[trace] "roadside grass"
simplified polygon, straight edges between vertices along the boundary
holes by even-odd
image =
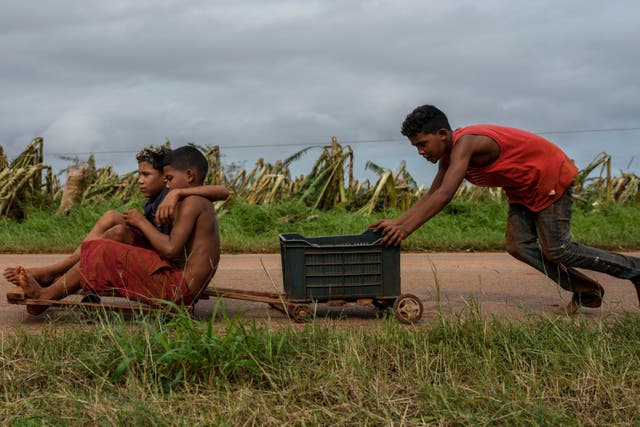
[[[229,201],[219,218],[223,253],[262,253],[279,251],[278,234],[293,232],[308,236],[321,236],[345,234],[360,234],[370,224],[378,219],[398,217],[403,212],[391,211],[366,215],[335,209],[331,211],[311,211],[301,203],[292,201],[269,207],[253,205],[237,199]],[[403,250],[432,252],[443,251],[504,251],[504,235],[508,208],[505,202],[493,201],[474,202],[453,200],[441,213],[419,229],[403,242]],[[142,206],[143,200],[136,200],[125,206],[111,204],[73,209],[68,216],[58,217],[51,211],[30,211],[26,220],[19,222],[0,218],[0,253],[41,253],[70,252],[77,246],[103,212],[109,209],[120,210]],[[594,206],[576,204],[571,228],[576,241],[608,250],[640,250],[640,206],[615,204]]]
[[[184,311],[172,317],[148,316],[129,321],[113,314],[90,318],[92,323],[48,324],[39,334],[20,331],[0,337],[2,425],[466,425],[638,425],[640,421],[640,368],[640,317],[631,313],[604,321],[542,317],[516,321],[482,317],[474,310],[457,316],[443,316],[416,326],[404,326],[392,318],[376,320],[367,328],[336,325],[337,320],[317,319],[309,324],[276,327],[235,318],[211,321],[194,320]]]
[[[60,216],[56,215],[55,209],[46,210],[34,209],[28,211],[26,220],[20,221],[12,220],[0,216],[0,252],[7,253],[55,253],[72,252],[90,230],[103,213],[111,209],[121,211],[131,208],[139,208],[144,204],[142,199],[124,204],[115,201],[97,206],[80,206],[73,209],[66,215]]]
[[[0,336],[0,389],[3,398],[0,413],[2,425],[440,425],[640,425],[640,368],[640,317],[630,313],[604,320],[533,317],[525,321],[482,317],[472,304],[468,312],[455,316],[440,316],[415,326],[405,326],[392,319],[379,319],[364,328],[322,318],[308,324],[276,327],[237,318],[199,322],[183,311],[172,317],[144,316],[129,320],[113,314],[79,316],[73,320],[48,324],[38,333],[20,331]],[[358,233],[377,218],[398,216],[400,212],[362,216],[344,211],[312,212],[294,202],[266,208],[237,201],[220,218],[223,252],[277,252],[279,232],[295,232],[310,236]],[[498,202],[456,202],[406,240],[403,249],[421,251],[502,250],[507,206]],[[0,250],[4,252],[70,252],[105,210],[122,206],[80,207],[64,217],[55,217],[52,212],[34,212],[22,223],[0,220]],[[614,250],[640,249],[640,207],[629,205],[579,206],[574,207],[573,235],[583,243]],[[128,206],[141,206],[141,200]]]

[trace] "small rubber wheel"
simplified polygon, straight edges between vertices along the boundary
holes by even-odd
[[[411,324],[420,319],[423,313],[423,305],[420,299],[414,295],[410,294],[403,294],[395,299],[393,306],[394,313],[399,321],[403,323]]]
[[[311,318],[311,311],[309,305],[302,304],[298,304],[293,306],[289,308],[289,314],[295,321],[300,322],[308,322]]]

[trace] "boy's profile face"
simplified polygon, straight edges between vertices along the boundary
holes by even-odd
[[[164,179],[167,188],[172,189],[183,188],[191,186],[192,179],[189,170],[185,171],[177,169],[171,165],[164,165]]]
[[[166,187],[163,174],[162,172],[154,168],[152,164],[146,161],[138,162],[138,182],[141,193],[148,198],[153,198],[160,194]]]
[[[446,143],[448,134],[444,128],[434,133],[419,133],[408,138],[413,146],[417,149],[419,154],[431,163],[437,163],[447,152],[448,143]]]

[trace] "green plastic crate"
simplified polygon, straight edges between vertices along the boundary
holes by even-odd
[[[297,233],[280,234],[280,241],[284,288],[287,299],[293,302],[325,302],[330,300],[389,299],[397,297],[400,293],[401,286],[400,275],[400,247],[384,247],[380,244],[381,236],[370,229],[361,234],[315,237],[305,237]]]

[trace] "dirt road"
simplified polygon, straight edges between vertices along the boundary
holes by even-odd
[[[402,292],[415,294],[423,301],[425,313],[421,322],[428,322],[436,316],[438,311],[438,282],[440,305],[445,312],[458,313],[476,306],[482,314],[513,318],[523,318],[528,314],[551,314],[554,308],[565,305],[571,296],[535,270],[515,260],[505,253],[441,253],[431,254],[403,253],[401,257]],[[279,254],[241,254],[237,255],[223,255],[214,281],[217,286],[230,288],[267,291],[282,290],[282,276]],[[606,292],[604,305],[598,309],[581,309],[581,315],[591,318],[603,318],[629,310],[638,312],[638,302],[633,287],[629,281],[617,279],[603,274],[587,272],[603,284]],[[55,318],[57,310],[50,310],[47,314],[37,317],[27,315],[24,306],[8,305],[4,294],[13,287],[1,276],[0,281],[0,334],[9,331],[16,325],[29,329],[37,327]],[[229,316],[239,315],[260,320],[287,321],[282,314],[265,304],[224,299],[221,305]],[[376,314],[374,308],[351,305],[340,307],[319,306],[318,314],[345,319],[344,322],[361,324],[374,321]],[[0,269],[20,264],[26,266],[42,266],[60,259],[63,255],[0,255]],[[213,313],[216,299],[198,302],[195,315],[200,318],[207,318]],[[271,274],[272,283],[266,272]]]

